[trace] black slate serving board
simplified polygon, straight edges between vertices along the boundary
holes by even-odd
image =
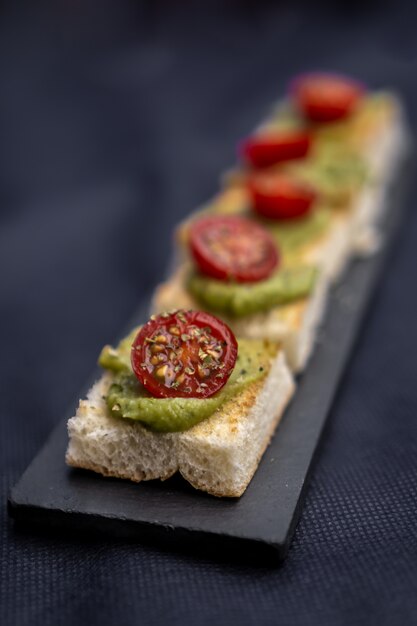
[[[218,499],[196,491],[180,478],[175,477],[163,483],[156,481],[138,484],[116,479],[103,478],[91,472],[70,469],[63,463],[67,442],[66,421],[61,422],[11,492],[9,500],[9,511],[19,526],[38,527],[50,530],[101,533],[188,550],[244,559],[279,561],[286,556],[297,521],[313,462],[333,400],[359,331],[360,326],[402,217],[402,207],[412,166],[412,159],[408,156],[395,183],[390,188],[385,217],[382,226],[383,244],[377,254],[353,262],[339,285],[331,292],[325,321],[315,351],[306,371],[299,379],[297,391],[252,481],[244,495],[238,500]],[[140,311],[134,321],[141,321]]]

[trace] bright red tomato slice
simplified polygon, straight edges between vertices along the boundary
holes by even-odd
[[[266,229],[252,221],[238,216],[209,216],[197,220],[192,224],[190,232],[190,249],[197,266],[203,274],[221,280],[234,280],[238,282],[255,282],[267,278],[278,265],[279,257],[276,243]]]
[[[259,168],[268,167],[282,161],[296,159],[305,157],[309,150],[311,142],[310,134],[304,131],[292,130],[284,131],[272,132],[268,135],[250,138],[241,145],[240,151],[242,156],[252,167]]]
[[[347,117],[352,113],[365,90],[363,85],[349,78],[331,74],[326,74],[314,73],[299,77],[294,81],[290,89],[295,100],[299,108],[307,118],[314,121],[321,122],[329,122]]]
[[[316,198],[316,193],[313,187],[303,181],[300,181],[289,175],[281,173],[263,173],[249,178],[248,187],[252,201],[252,206],[255,212],[264,217],[277,220],[287,220],[301,217],[309,212]]]
[[[133,343],[131,353],[132,368],[137,378],[152,395],[159,398],[172,397],[184,397],[205,398],[213,395],[223,387],[229,378],[237,360],[238,346],[235,336],[226,324],[212,315],[202,311],[180,311],[153,316],[140,330]]]

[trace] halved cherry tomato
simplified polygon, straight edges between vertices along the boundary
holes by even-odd
[[[208,216],[195,221],[192,225],[190,232],[190,249],[197,266],[203,274],[222,280],[234,280],[238,282],[255,282],[267,278],[278,265],[279,257],[276,243],[266,229],[252,221],[238,216]]]
[[[251,197],[253,210],[260,215],[269,219],[282,220],[287,220],[300,217],[309,212],[316,198],[316,191],[312,186],[287,174],[281,173],[262,173],[251,177],[248,182],[248,187]]]
[[[320,73],[313,73],[299,77],[293,82],[290,90],[299,108],[305,116],[311,120],[319,122],[329,122],[347,117],[352,113],[364,92],[364,86],[350,78],[332,74]]]
[[[308,153],[311,142],[311,138],[310,134],[302,130],[282,130],[284,131],[272,132],[263,136],[249,138],[241,145],[240,150],[242,157],[252,166],[258,168],[268,167],[282,161],[303,158]]]
[[[229,378],[237,360],[238,346],[235,336],[226,324],[212,315],[201,311],[179,311],[165,313],[152,317],[140,330],[133,343],[131,353],[132,368],[137,378],[152,395],[159,398],[170,397],[186,397],[205,398],[213,395],[223,387]]]

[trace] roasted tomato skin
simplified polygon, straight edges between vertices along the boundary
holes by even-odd
[[[275,241],[268,231],[254,221],[238,216],[208,216],[195,221],[192,225],[190,231],[190,250],[194,260],[201,273],[219,280],[233,280],[237,282],[254,282],[266,279],[279,264],[279,254]]]
[[[317,195],[315,189],[303,181],[299,181],[288,175],[274,173],[276,174],[264,174],[251,177],[248,182],[248,190],[251,197],[251,201],[252,207],[255,213],[263,217],[273,220],[289,220],[303,217],[309,213],[316,199]]]
[[[300,76],[291,83],[289,91],[299,109],[305,117],[314,122],[331,122],[348,117],[354,110],[366,90],[364,85],[350,78],[335,74],[325,73],[313,73]]]
[[[131,363],[134,374],[152,396],[162,398],[184,397],[189,398],[204,398],[212,396],[224,386],[232,373],[237,358],[238,346],[235,336],[226,324],[211,314],[200,311],[184,311],[180,310],[154,316],[141,328],[132,345],[131,354]]]
[[[300,130],[272,132],[263,136],[249,138],[240,145],[239,152],[244,161],[254,168],[266,168],[283,161],[297,159],[305,157],[308,153],[311,145],[311,136],[308,132]]]

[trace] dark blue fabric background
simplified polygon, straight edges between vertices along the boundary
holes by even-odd
[[[417,388],[416,277],[417,213],[411,196],[408,221],[366,324],[335,409],[288,560],[277,570],[253,568],[178,555],[130,544],[16,534],[6,514],[6,494],[85,383],[102,344],[116,337],[137,305],[162,276],[169,257],[171,230],[176,221],[217,190],[219,172],[233,161],[236,141],[257,123],[293,73],[316,67],[350,72],[374,86],[393,86],[403,93],[414,128],[417,123],[417,36],[413,2],[145,2],[53,0],[41,2],[3,2],[0,24],[0,268],[1,306],[0,381],[1,392],[0,453],[1,482],[0,623],[7,625],[142,624],[333,626],[417,624]]]

